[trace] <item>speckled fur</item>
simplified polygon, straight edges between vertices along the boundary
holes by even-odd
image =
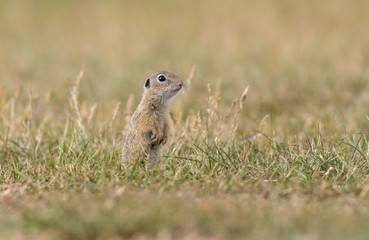
[[[184,81],[174,73],[166,71],[162,71],[153,74],[146,80],[144,88],[144,93],[141,101],[131,119],[130,126],[128,127],[122,149],[122,162],[139,159],[143,164],[148,160],[153,164],[157,163],[160,147],[167,141],[169,129],[169,118],[170,118],[168,106],[171,101],[178,93],[182,87]],[[166,80],[167,81],[161,82],[157,79],[161,75],[165,76]]]

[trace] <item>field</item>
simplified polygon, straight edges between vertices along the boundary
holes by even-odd
[[[0,1],[0,239],[367,239],[369,235],[369,98],[369,2],[364,0],[258,1],[254,0],[122,1],[44,1]],[[161,165],[148,169],[135,162],[122,165],[119,160],[121,143],[130,117],[140,100],[145,79],[150,73],[168,69],[179,74],[185,81],[185,87],[171,106],[173,121],[171,138],[161,151]]]

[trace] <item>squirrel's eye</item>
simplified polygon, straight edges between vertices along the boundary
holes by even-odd
[[[165,76],[161,75],[158,77],[158,80],[162,82],[166,80]]]

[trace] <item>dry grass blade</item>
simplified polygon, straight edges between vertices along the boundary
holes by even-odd
[[[33,118],[33,98],[31,86],[29,85],[28,104],[28,106],[26,112],[27,117],[26,120],[26,130],[24,138],[23,147],[28,149],[30,145],[31,139],[31,126]]]
[[[246,99],[247,94],[249,89],[249,86],[247,86],[241,95],[240,99],[239,100],[239,105],[240,111],[243,107],[243,104]]]
[[[193,65],[187,78],[185,82],[186,86],[188,87],[186,88],[190,88],[192,82],[195,76],[197,67],[195,66],[197,65]]]
[[[111,122],[114,123],[117,118],[119,113],[119,109],[121,105],[121,102],[118,102],[115,108],[113,113],[112,120]]]
[[[90,107],[89,114],[87,121],[88,125],[90,125],[91,124],[93,119],[95,115],[96,110],[98,106],[98,104],[96,103],[94,104]]]
[[[129,123],[131,117],[133,113],[132,107],[133,109],[134,94],[130,94],[127,101],[125,110],[124,114],[125,120],[125,125],[127,126]]]
[[[71,93],[72,103],[76,118],[76,122],[81,132],[86,139],[87,135],[87,132],[85,127],[83,124],[83,120],[80,113],[79,108],[79,104],[78,100],[79,94],[79,89],[82,78],[83,78],[84,70],[81,70],[73,87]]]

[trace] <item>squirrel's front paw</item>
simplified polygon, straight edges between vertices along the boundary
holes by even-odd
[[[155,144],[160,142],[161,138],[160,134],[157,133],[159,132],[154,131],[150,131],[149,134],[149,136],[151,144]]]

